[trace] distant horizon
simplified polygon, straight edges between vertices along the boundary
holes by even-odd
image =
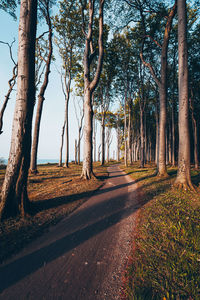
[[[59,158],[38,158],[37,160],[37,164],[49,163],[54,163],[59,162]],[[8,158],[0,157],[0,159],[4,160],[5,162],[6,165],[8,161]],[[74,159],[69,159],[69,163],[70,162],[74,161]],[[63,160],[63,164],[65,161],[66,160]]]

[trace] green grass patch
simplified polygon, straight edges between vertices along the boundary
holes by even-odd
[[[126,172],[130,174],[138,183],[142,191],[143,196],[142,203],[145,203],[141,209],[139,225],[130,264],[126,271],[124,292],[124,299],[149,299],[186,299],[195,300],[200,299],[200,191],[197,187],[197,193],[189,192],[173,188],[173,183],[176,176],[176,168],[168,168],[169,178],[160,178],[155,175],[155,169],[152,165],[147,168],[141,169],[136,165],[126,168]],[[200,178],[200,171],[192,170],[192,179],[195,184],[199,186]]]

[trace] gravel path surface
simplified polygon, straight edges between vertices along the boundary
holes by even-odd
[[[109,173],[109,177],[102,188],[100,189],[72,214],[55,226],[50,228],[49,232],[44,235],[33,242],[19,254],[0,267],[0,299],[5,300],[9,299],[16,300],[22,300],[29,299],[34,300],[47,299],[58,300],[56,299],[73,300],[120,299],[121,277],[126,265],[131,248],[133,230],[135,225],[136,213],[139,207],[139,198],[136,183],[134,183],[130,177],[121,171],[117,165],[108,168]]]

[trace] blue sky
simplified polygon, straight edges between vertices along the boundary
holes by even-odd
[[[45,99],[41,124],[39,145],[38,158],[48,158],[55,159],[59,158],[59,153],[62,127],[64,118],[64,97],[62,92],[59,73],[58,75],[55,65],[52,64],[48,88],[45,95]],[[13,91],[4,115],[4,119],[3,134],[0,135],[0,157],[8,158],[9,154],[12,125],[16,93],[17,92]],[[3,101],[8,89],[8,80],[11,78],[13,65],[10,58],[8,48],[6,45],[0,44],[0,106],[2,106]],[[0,10],[0,26],[1,30],[0,35],[0,40],[6,42],[11,43],[15,37],[16,41],[13,50],[13,56],[17,62],[17,46],[18,20],[14,21],[10,15]],[[69,106],[69,119],[70,141],[70,159],[74,159],[74,142],[78,135],[78,130],[76,117],[74,111],[74,107],[72,97]],[[98,125],[97,140],[99,141],[100,130]],[[57,51],[54,46],[54,53],[55,57],[58,57]],[[59,69],[59,58],[55,63]],[[65,151],[63,151],[63,161],[65,157]],[[115,134],[113,131],[113,140],[115,140]],[[113,148],[111,148],[111,156],[113,152]]]

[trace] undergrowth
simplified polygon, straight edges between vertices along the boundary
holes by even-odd
[[[137,300],[164,299],[185,299],[196,300],[200,299],[200,191],[197,187],[197,193],[189,192],[173,188],[173,184],[177,171],[173,168],[168,168],[169,178],[159,178],[155,176],[155,169],[151,166],[140,170],[137,165],[126,169],[126,171],[138,182],[143,194],[143,203],[147,203],[141,209],[138,230],[135,240],[130,264],[127,268],[125,278],[125,285],[123,291],[123,298]],[[200,181],[200,172],[193,170],[192,173],[193,182],[198,185]]]

